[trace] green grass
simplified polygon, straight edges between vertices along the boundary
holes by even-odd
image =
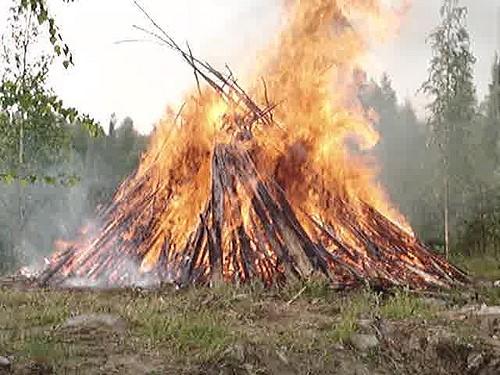
[[[288,370],[267,364],[282,361],[275,355],[278,351],[306,373],[321,373],[320,369],[332,366],[332,352],[338,350],[338,343],[346,344],[354,333],[376,333],[374,326],[379,319],[398,325],[408,325],[419,328],[444,323],[447,329],[458,330],[438,317],[441,307],[431,305],[416,294],[403,290],[393,290],[378,294],[368,289],[346,292],[334,291],[323,278],[312,278],[307,281],[288,284],[282,288],[264,289],[259,283],[237,287],[225,285],[212,289],[198,288],[176,291],[169,288],[152,291],[134,289],[105,291],[14,290],[0,287],[0,355],[13,355],[17,362],[26,364],[35,362],[60,373],[77,369],[82,373],[122,373],[123,365],[118,361],[138,361],[141,368],[149,368],[150,373],[220,373],[219,362],[235,373],[245,373],[247,364],[233,348],[240,347],[251,353],[251,366],[255,369],[263,368],[264,373],[280,373]],[[63,323],[72,315],[106,313],[121,317],[126,323],[126,329],[118,332],[108,328],[71,330],[64,328]],[[489,280],[500,279],[499,261],[493,258],[462,258],[454,261],[481,278]],[[500,304],[500,288],[482,288],[478,289],[481,300],[477,303]],[[476,328],[461,321],[462,336],[477,335]]]
[[[379,309],[380,316],[391,320],[418,319],[430,319],[435,317],[436,309],[425,303],[419,298],[405,291],[396,291],[394,295],[391,296],[382,303]]]
[[[242,364],[230,356],[235,346],[258,347],[267,355],[275,355],[277,347],[287,356],[325,361],[334,344],[347,342],[352,334],[367,328],[359,325],[360,319],[372,321],[377,317],[393,320],[431,319],[434,313],[416,296],[400,291],[391,296],[382,296],[368,290],[341,293],[332,290],[324,280],[313,279],[307,282],[291,284],[282,289],[264,289],[257,284],[241,287],[223,286],[214,289],[194,288],[175,292],[169,289],[153,291],[127,290],[103,291],[17,291],[0,289],[0,352],[30,361],[50,364],[57,373],[78,363],[91,373],[90,369],[105,365],[112,358],[126,358],[141,355],[150,363],[182,369],[188,373],[211,363],[215,366],[220,360],[229,361],[239,368]],[[126,332],[115,332],[111,329],[93,330],[66,330],[62,324],[71,316],[92,313],[109,313],[120,317],[127,323]],[[253,362],[266,361],[256,354]]]
[[[353,333],[354,334],[358,329],[358,321],[362,318],[371,318],[374,311],[374,307],[376,308],[375,299],[376,301],[375,295],[366,291],[362,291],[343,299],[340,309],[339,316],[337,322],[333,324],[327,335],[332,340],[343,343],[347,342]]]
[[[2,298],[0,302],[4,309],[0,309],[0,320],[5,328],[27,328],[41,326],[54,325],[63,322],[69,315],[67,300],[58,293],[47,293],[42,291],[35,293],[23,293],[6,290],[0,293]],[[15,315],[10,314],[15,310]]]
[[[490,251],[485,254],[470,256],[466,256],[459,254],[454,254],[452,257],[451,262],[469,273],[474,281],[478,282],[475,291],[478,297],[478,302],[485,303],[489,305],[500,305],[500,288],[491,286],[487,284],[499,280],[500,280],[500,255],[495,255],[493,251]]]
[[[20,351],[27,357],[32,359],[37,362],[44,362],[52,365],[57,363],[61,361],[65,356],[65,351],[63,346],[59,344],[55,343],[53,337],[44,335],[37,335],[29,337],[23,343]]]
[[[140,319],[135,333],[142,337],[150,340],[153,345],[165,343],[174,347],[185,354],[191,351],[197,351],[202,355],[215,352],[225,347],[233,341],[233,336],[223,323],[210,313],[195,312],[184,315],[179,314],[169,315],[155,312],[147,315],[147,319]]]
[[[458,254],[452,257],[451,261],[455,264],[467,271],[474,277],[491,281],[500,280],[500,258],[496,256],[492,255],[484,255],[469,257]]]
[[[343,343],[347,342],[352,335],[357,331],[358,327],[357,319],[351,315],[346,316],[342,316],[339,322],[333,324],[329,330],[326,333],[327,338],[335,342]]]

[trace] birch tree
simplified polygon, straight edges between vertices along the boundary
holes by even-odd
[[[470,39],[466,24],[467,8],[460,5],[458,0],[444,0],[440,10],[441,24],[433,30],[428,39],[432,48],[433,55],[430,62],[428,79],[422,85],[422,91],[430,97],[431,102],[428,106],[429,115],[428,122],[432,131],[432,137],[431,141],[439,147],[442,170],[444,238],[446,257],[450,255],[450,210],[451,192],[450,185],[454,187],[454,192],[460,183],[468,163],[466,138],[475,114],[476,101],[475,88],[473,82],[473,66],[476,60],[470,49]]]
[[[63,57],[65,66],[69,65],[66,55],[66,47],[61,47],[51,38],[49,53],[45,48],[43,31],[39,28],[43,20],[40,15],[29,6],[18,6],[16,0],[11,3],[8,31],[2,36],[0,54],[2,70],[0,85],[0,162],[0,183],[15,183],[17,187],[17,224],[11,231],[16,242],[22,237],[26,214],[26,202],[24,188],[26,184],[38,182],[53,184],[57,182],[74,183],[77,176],[45,176],[43,171],[46,166],[64,158],[70,147],[70,141],[67,129],[68,125],[74,122],[80,122],[94,135],[102,134],[102,129],[88,116],[82,115],[74,108],[65,106],[63,102],[47,85],[51,65],[56,59]],[[10,249],[9,259],[14,258],[15,249]]]

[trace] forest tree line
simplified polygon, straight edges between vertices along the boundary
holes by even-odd
[[[377,112],[379,116],[377,127],[381,135],[380,141],[375,150],[380,171],[380,180],[392,201],[407,218],[418,236],[438,249],[444,251],[444,194],[442,182],[444,173],[439,147],[431,142],[432,131],[425,119],[419,119],[409,100],[399,104],[388,74],[384,75],[379,83],[372,81],[364,87],[361,95],[363,103]],[[500,151],[498,132],[500,128],[498,99],[500,94],[500,62],[497,58],[492,64],[491,81],[488,95],[475,107],[474,116],[470,122],[463,124],[460,136],[455,145],[453,170],[450,174],[450,196],[449,203],[451,251],[466,255],[495,254],[500,253]]]
[[[130,117],[119,122],[112,116],[107,132],[87,115],[67,106],[48,85],[48,78],[52,65],[59,62],[69,69],[73,63],[73,57],[44,1],[11,0],[13,4],[1,54],[2,68],[0,94],[0,272],[31,262],[33,258],[50,254],[54,240],[72,235],[85,219],[91,217],[97,206],[108,201],[119,184],[136,166],[147,144],[147,136],[138,134]],[[379,82],[369,81],[361,88],[360,99],[366,108],[372,108],[380,115],[377,127],[381,135],[381,141],[375,150],[380,166],[380,178],[394,204],[408,218],[419,237],[441,251],[473,255],[500,252],[500,151],[499,147],[500,105],[500,62],[498,58],[493,61],[488,95],[482,101],[477,98],[473,75],[474,59],[466,24],[467,10],[456,0],[443,0],[440,23],[428,38],[434,55],[429,65],[429,79],[421,85],[430,102],[426,120],[419,119],[409,101],[400,104],[387,74]]]
[[[422,238],[442,248],[446,257],[458,253],[473,255],[489,253],[496,254],[500,245],[499,228],[499,149],[498,135],[500,123],[500,63],[497,55],[492,63],[491,76],[488,95],[481,101],[477,98],[474,73],[475,57],[471,47],[471,39],[467,25],[468,9],[460,4],[460,0],[443,0],[440,10],[440,22],[427,38],[433,54],[428,67],[428,79],[422,83],[421,90],[429,100],[425,124],[419,124],[408,103],[401,107],[395,104],[395,94],[387,77],[383,78],[378,88],[367,93],[366,99],[381,113],[380,127],[383,138],[378,150],[383,168],[382,178],[386,183],[393,199],[407,216]]]

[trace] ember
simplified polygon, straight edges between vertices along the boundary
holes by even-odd
[[[384,8],[375,1],[308,0],[294,2],[289,20],[271,57],[260,64],[260,70],[251,95],[242,90],[231,72],[223,74],[193,56],[189,47],[184,50],[139,7],[154,26],[154,31],[136,27],[177,51],[194,70],[198,87],[197,92],[188,98],[179,113],[170,112],[157,129],[138,169],[119,188],[110,204],[98,213],[98,225],[87,229],[74,241],[58,243],[61,248],[51,258],[49,266],[39,278],[40,285],[61,285],[70,279],[87,280],[105,285],[128,286],[139,274],[184,286],[193,284],[242,283],[256,279],[267,285],[308,277],[314,273],[322,274],[337,288],[364,284],[418,288],[447,287],[467,282],[467,276],[428,249],[416,238],[402,216],[391,207],[375,180],[375,173],[363,156],[348,150],[347,141],[353,137],[363,151],[377,143],[378,136],[372,125],[373,114],[365,112],[356,100],[356,87],[364,42],[351,23],[350,15],[364,15],[375,24],[383,24]],[[200,87],[201,79],[209,84],[209,88]]]

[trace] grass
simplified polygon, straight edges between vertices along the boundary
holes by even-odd
[[[451,260],[452,262],[466,271],[477,281],[479,281],[476,291],[478,296],[478,302],[482,302],[491,305],[500,305],[500,288],[491,286],[487,284],[493,282],[500,280],[500,257],[492,252],[490,252],[483,255],[467,256],[460,254],[454,254]]]
[[[436,308],[423,302],[422,299],[418,298],[406,291],[397,290],[393,296],[391,296],[380,305],[379,310],[380,316],[392,320],[402,320],[410,318],[427,319],[431,319],[435,317],[436,313]]]
[[[487,280],[492,281],[500,280],[500,257],[493,255],[485,255],[470,257],[458,254],[453,256],[452,261],[455,264],[469,272],[472,276]]]
[[[371,318],[375,311],[373,308],[377,308],[375,301],[376,300],[375,295],[365,291],[362,291],[344,299],[340,309],[338,321],[334,323],[327,334],[328,338],[341,343],[346,343],[353,334],[358,331],[358,323],[361,318]]]
[[[14,291],[5,290],[0,293],[2,298],[0,302],[3,309],[0,310],[0,320],[5,328],[16,328],[20,329],[57,324],[65,320],[69,315],[67,300],[58,293],[46,293],[42,291],[35,293],[22,293]],[[15,311],[15,316],[10,315],[11,311]],[[45,303],[40,303],[46,298]]]
[[[26,361],[48,364],[58,373],[77,366],[82,373],[93,373],[92,369],[108,366],[112,358],[128,358],[165,368],[183,369],[171,373],[195,373],[209,363],[229,362],[242,367],[241,359],[234,359],[234,347],[259,348],[259,353],[254,355],[253,366],[273,361],[282,362],[276,355],[278,349],[286,357],[299,358],[300,366],[326,365],[335,344],[348,342],[353,333],[367,330],[366,325],[360,321],[373,321],[377,318],[401,321],[431,320],[435,317],[435,311],[416,296],[404,291],[397,291],[391,295],[380,295],[368,290],[345,293],[336,292],[322,279],[314,279],[307,282],[290,284],[282,289],[264,289],[257,284],[240,287],[224,286],[215,289],[195,288],[177,292],[167,289],[155,291],[126,290],[104,291],[17,291],[0,288],[0,354],[13,355]],[[118,316],[126,322],[126,332],[116,332],[112,329],[67,331],[63,326],[68,317],[91,313],[106,313]],[[120,364],[115,364],[108,372],[120,372]],[[287,369],[278,368],[269,372],[278,373]]]
[[[52,337],[49,336],[39,335],[29,337],[23,344],[21,351],[26,357],[30,358],[36,362],[41,363],[45,363],[49,364],[56,363],[62,361],[66,354],[63,346],[58,344],[54,342]]]
[[[338,315],[338,321],[333,324],[328,334],[329,338],[335,341],[343,343],[347,342],[351,336],[359,330],[359,324],[360,320],[371,321],[375,319],[399,320],[399,321],[414,319],[424,320],[436,318],[436,309],[429,305],[423,302],[420,298],[405,291],[397,290],[394,294],[387,297],[377,294],[365,290],[349,296],[344,299]]]
[[[215,317],[210,313],[189,313],[185,315],[178,314],[167,316],[156,312],[148,315],[148,318],[140,321],[136,333],[140,336],[149,340],[151,344],[156,345],[164,343],[174,347],[182,353],[193,351],[197,351],[202,354],[215,352],[225,347],[233,341],[233,337],[229,330]]]

